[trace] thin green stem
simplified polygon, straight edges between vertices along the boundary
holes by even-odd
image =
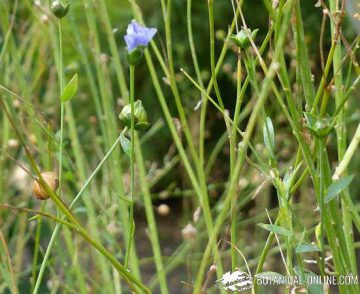
[[[190,50],[195,71],[199,85],[204,89],[204,85],[202,79],[197,57],[196,52],[194,41],[192,26],[192,0],[187,0],[187,26]],[[204,108],[203,106],[204,102],[204,98],[201,93],[201,100],[199,101],[200,105],[201,112],[200,116],[199,139],[199,159],[202,166],[204,165],[204,148],[205,126],[206,108],[206,104]]]
[[[210,43],[210,58],[211,72],[214,88],[218,102],[222,110],[223,108],[224,110],[224,106],[223,102],[218,85],[216,76],[215,63],[215,35],[214,14],[214,0],[208,0],[208,5],[209,23]]]
[[[234,174],[231,177],[228,190],[227,189],[223,208],[215,224],[213,232],[207,246],[200,265],[194,288],[194,293],[200,293],[204,274],[212,246],[216,243],[217,236],[224,221],[225,221],[227,213],[231,206],[231,202],[238,189],[238,179],[241,172],[250,140],[256,124],[257,118],[268,96],[274,76],[275,76],[277,66],[285,39],[289,24],[294,1],[290,0],[287,4],[288,4],[287,8],[284,12],[284,16],[275,49],[272,62],[263,82],[258,99],[255,105],[247,126],[242,142],[239,145],[239,150],[238,157],[235,164]]]
[[[230,137],[230,174],[233,174],[235,165],[237,135],[238,120],[241,108],[242,103],[242,99],[240,95],[241,91],[241,64],[240,49],[239,52],[237,70],[237,95],[233,126],[230,130],[229,139]],[[237,265],[237,253],[236,249],[237,239],[237,223],[236,202],[234,198],[231,204],[231,243],[234,245],[231,248],[232,270],[234,271]]]
[[[164,270],[163,262],[161,252],[159,240],[156,226],[156,222],[154,214],[152,202],[145,168],[144,161],[140,145],[137,136],[135,136],[136,142],[135,146],[136,152],[137,163],[139,175],[139,179],[144,202],[145,206],[145,210],[149,231],[149,235],[151,243],[155,261],[155,263],[161,291],[162,294],[166,294],[169,293],[166,277]]]
[[[59,153],[58,162],[59,186],[59,198],[62,194],[63,174],[63,149],[64,127],[65,105],[61,100],[61,96],[63,92],[64,84],[63,62],[62,25],[61,19],[58,19],[58,54],[57,58],[58,62],[58,76],[60,93],[59,97],[60,105],[60,137],[59,148],[58,155]],[[40,268],[38,275],[35,282],[35,277],[33,282],[34,283],[33,292],[34,294],[38,292],[44,274],[48,259],[48,256],[44,256]],[[85,293],[84,279],[80,270],[78,266],[75,266],[74,268],[80,289],[80,293]],[[66,244],[71,245],[70,241],[69,234],[65,234]],[[38,222],[39,231],[41,227],[41,218]],[[72,246],[68,250],[73,253]],[[34,257],[34,263],[35,261],[35,257],[38,258],[36,253]],[[49,150],[49,157],[50,155],[50,148]],[[40,235],[36,237],[40,237]]]
[[[37,271],[37,266],[39,254],[40,245],[41,233],[42,222],[42,218],[39,218],[37,222],[35,237],[34,255],[33,260],[32,277],[31,281],[32,287],[32,292],[33,292],[35,288]],[[43,211],[45,206],[45,203],[42,203],[41,207],[41,211]]]
[[[106,34],[109,41],[110,48],[116,71],[121,95],[126,101],[128,97],[128,92],[126,88],[126,82],[122,74],[123,71],[121,65],[119,55],[107,10],[105,1],[99,1],[99,9],[95,9],[95,3],[83,0],[83,6],[85,7],[86,15],[89,27],[91,33],[92,45],[95,51],[95,56],[100,56],[102,52],[101,44],[98,30],[96,17],[93,11],[100,13],[100,17],[104,20]],[[108,71],[106,64],[100,62],[100,58],[95,58],[91,61],[95,64],[97,81],[99,88],[100,100],[103,108],[103,112],[107,114],[104,118],[106,130],[106,134],[102,136],[106,138],[105,146],[110,147],[112,143],[118,136],[118,131],[116,121],[117,115],[114,110],[114,105],[113,96],[111,90],[111,85],[104,75],[104,72]],[[113,177],[115,180],[109,188],[109,192],[115,190],[117,195],[125,196],[125,191],[123,183],[123,176],[122,167],[120,163],[122,154],[119,149],[114,155],[114,159],[109,167],[113,172]],[[123,228],[123,237],[126,245],[131,237],[129,219],[129,206],[118,197],[119,204],[118,206],[120,218]],[[136,245],[131,247],[129,259],[129,265],[134,276],[141,277],[139,266],[138,259],[136,252]]]
[[[77,194],[72,201],[69,206],[69,209],[73,208],[78,201],[82,196],[87,188],[88,188],[90,184],[101,169],[105,163],[106,163],[110,156],[118,145],[120,137],[121,136],[119,136],[97,166],[89,177],[85,182],[81,189]],[[37,284],[38,283],[40,284],[46,265],[48,258],[49,260],[50,253],[53,247],[61,227],[61,224],[57,224],[52,234],[43,259],[39,272]],[[64,216],[62,216],[61,220],[65,220],[67,218]]]
[[[345,152],[341,161],[337,167],[336,166],[335,172],[333,176],[333,180],[338,180],[340,177],[346,170],[350,162],[356,151],[360,141],[360,123],[359,123],[355,133],[348,147]]]
[[[325,215],[324,204],[324,169],[323,170],[324,160],[325,144],[324,139],[320,139],[319,150],[319,176],[320,194],[319,205],[321,217],[321,238],[320,242],[321,252],[321,271],[324,275],[325,271],[325,248],[324,244],[325,238],[324,215]]]
[[[38,178],[38,182],[45,191],[54,202],[57,207],[66,217],[69,221],[85,239],[89,243],[111,262],[112,265],[117,269],[119,273],[125,280],[132,289],[133,287],[133,283],[141,289],[146,293],[150,293],[150,291],[133,275],[122,265],[118,262],[114,256],[108,251],[97,241],[90,236],[90,235],[82,226],[77,220],[69,209],[62,201],[59,197],[49,186],[45,181],[42,176],[40,171],[23,138],[23,137],[15,123],[7,109],[2,99],[0,99],[0,104],[9,120],[20,142],[24,149],[30,165],[33,170]],[[39,289],[39,284],[36,288],[34,289]]]
[[[230,131],[229,137],[230,139],[230,174],[233,174],[235,166],[236,149],[237,137],[237,130],[239,123],[239,119],[243,100],[243,96],[241,95],[242,79],[242,70],[241,51],[240,47],[238,51],[237,64],[237,79],[236,104],[234,114],[233,125]],[[234,271],[237,265],[237,253],[236,249],[237,239],[237,215],[236,202],[234,197],[231,204],[231,242],[234,246],[231,246],[231,250],[232,270]],[[234,17],[236,24],[237,31],[237,21],[236,10],[234,7]],[[237,1],[237,9],[241,9],[242,2]]]
[[[342,2],[340,7],[339,1],[329,0],[330,14],[334,16],[334,20],[331,24],[331,35],[334,48],[334,55],[332,59],[332,63],[334,75],[334,84],[336,89],[335,98],[335,103],[338,108],[343,100],[344,92],[342,88],[344,84],[342,70],[342,44],[338,40],[343,19],[344,6],[345,2]],[[347,249],[348,258],[350,259],[350,264],[351,270],[345,269],[346,273],[350,272],[354,275],[357,275],[358,271],[358,266],[356,262],[356,255],[354,245],[353,227],[351,211],[352,207],[348,205],[350,198],[348,187],[342,194],[344,196],[341,200],[341,205],[343,228],[344,228],[345,242]],[[338,158],[340,162],[343,159],[346,151],[346,143],[345,110],[342,108],[336,119],[336,132],[338,152]],[[350,288],[349,290],[353,289],[354,293],[359,291],[359,286],[354,284],[354,288]],[[344,169],[344,173],[346,173],[346,169]]]
[[[60,115],[60,129],[59,150],[59,164],[58,168],[59,186],[59,195],[61,198],[62,190],[62,186],[63,180],[62,176],[63,166],[63,145],[64,127],[64,123],[65,107],[63,102],[59,99],[61,104]],[[59,80],[60,94],[59,96],[60,98],[63,92],[63,63],[62,42],[62,32],[61,19],[58,19],[58,23],[59,51],[59,67],[58,76]]]
[[[125,267],[127,268],[128,264],[130,251],[131,251],[132,237],[134,233],[134,204],[135,198],[134,200],[135,184],[135,120],[134,95],[135,73],[135,66],[130,64],[130,96],[131,118],[131,124],[130,128],[131,136],[131,141],[130,164],[130,202],[129,220],[130,224],[130,239],[129,237],[125,258]]]
[[[180,95],[175,76],[171,37],[171,14],[172,0],[168,0],[166,6],[166,14],[164,14],[166,38],[166,45],[169,67],[169,76],[171,88],[174,96],[180,119],[182,125],[182,129],[186,137],[192,159],[195,165],[199,186],[200,189],[198,194],[199,200],[203,210],[207,231],[210,237],[213,227],[213,223],[209,201],[209,198],[206,187],[206,176],[195,147],[194,141],[191,135],[184,108],[182,104]],[[222,266],[217,246],[213,245],[213,250],[217,264],[217,272],[219,278],[222,274]],[[165,2],[161,1],[163,7],[165,7]]]

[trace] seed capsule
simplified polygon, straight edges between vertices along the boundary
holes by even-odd
[[[170,211],[170,207],[166,204],[162,204],[160,205],[159,205],[157,210],[158,210],[159,215],[164,216],[165,216],[169,215]]]
[[[183,239],[188,241],[189,240],[194,240],[196,239],[197,231],[195,227],[190,223],[183,228],[181,232]]]
[[[141,100],[137,100],[134,104],[134,124],[135,130],[142,130],[146,129],[149,125],[147,118],[147,114],[145,108],[144,108]],[[129,104],[125,106],[124,107],[119,116],[121,123],[125,126],[129,128],[131,127],[131,105]]]
[[[50,188],[51,190],[55,192],[58,187],[59,183],[58,176],[53,172],[44,172],[40,174],[44,180]],[[36,198],[40,200],[45,200],[49,198],[50,197],[46,191],[41,185],[38,180],[34,180],[33,185],[33,193]]]
[[[56,17],[60,19],[64,17],[68,12],[70,7],[70,3],[63,5],[59,0],[58,2],[57,0],[52,2],[50,8],[52,12]]]

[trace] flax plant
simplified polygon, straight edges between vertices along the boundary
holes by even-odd
[[[357,283],[330,285],[308,283],[307,277],[358,277],[358,252],[360,245],[356,238],[360,228],[360,208],[356,200],[357,171],[360,130],[356,97],[360,83],[358,58],[359,36],[348,20],[359,16],[351,8],[354,1],[322,0],[312,4],[298,0],[250,2],[238,0],[200,2],[196,1],[159,0],[154,2],[97,0],[91,1],[5,1],[0,6],[0,110],[0,248],[0,292],[22,292],[29,285],[29,293],[42,293],[47,286],[51,293],[171,293],[175,291],[195,293],[225,293],[231,289],[260,293],[270,291],[258,280],[265,278],[272,280],[284,275],[300,278],[300,285],[277,285],[277,290],[283,293],[305,292],[310,293],[360,293]],[[27,180],[37,184],[50,199],[41,202],[33,198]],[[43,170],[51,170],[58,167],[59,189],[55,189],[43,174]],[[246,283],[229,284],[229,275],[247,276]]]

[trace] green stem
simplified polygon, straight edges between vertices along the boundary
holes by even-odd
[[[285,39],[289,24],[294,1],[289,0],[287,8],[284,12],[284,17],[279,34],[279,37],[276,44],[273,60],[263,82],[259,96],[250,118],[242,141],[239,146],[239,150],[238,157],[235,164],[234,173],[231,177],[223,208],[219,215],[215,224],[214,229],[206,248],[200,265],[194,288],[194,293],[200,293],[204,274],[212,246],[216,243],[217,237],[222,225],[226,218],[227,212],[231,206],[231,202],[238,189],[238,185],[237,185],[239,176],[242,169],[249,143],[256,124],[257,118],[268,96],[273,79],[276,73],[276,69]]]
[[[130,237],[128,241],[127,249],[125,259],[125,268],[127,268],[129,259],[134,231],[134,202],[135,180],[135,121],[134,94],[135,72],[135,66],[130,64],[130,97],[131,119],[131,124],[130,128],[131,134],[131,143],[130,166],[130,175],[131,179],[130,188],[130,201],[131,199],[130,206],[129,218],[130,226]]]
[[[59,165],[58,169],[59,185],[59,195],[61,198],[62,190],[62,186],[63,178],[62,180],[63,154],[63,143],[64,123],[64,119],[65,109],[64,104],[65,103],[61,102],[60,117],[60,132],[59,153]],[[62,42],[62,34],[61,19],[59,19],[58,22],[59,44],[59,70],[58,74],[59,78],[60,94],[60,98],[63,92],[63,63]]]
[[[59,185],[59,190],[58,194],[60,198],[62,194],[63,174],[63,147],[64,127],[65,105],[61,100],[61,96],[63,92],[64,84],[63,64],[62,35],[62,23],[60,18],[58,21],[58,74],[60,93],[59,97],[60,103],[60,133],[59,152],[58,163]],[[40,269],[35,283],[35,276],[33,281],[34,285],[33,292],[35,294],[39,291],[39,289],[48,260],[48,256],[45,255],[42,261]],[[82,272],[80,271],[78,266],[75,266],[74,269],[76,273],[76,277],[78,280],[78,284],[82,293],[85,293]],[[69,234],[65,234],[66,243],[71,245],[71,239],[69,238]],[[38,224],[39,228],[38,229],[40,234],[41,223],[41,219],[39,219]],[[37,253],[34,257],[34,263],[37,259]],[[73,255],[73,250],[71,250],[72,246],[69,250]],[[49,150],[49,157],[50,155],[50,148]],[[40,235],[36,237],[40,238]],[[50,171],[50,165],[49,168]]]
[[[330,13],[334,18],[334,22],[331,22],[331,35],[334,48],[334,54],[332,61],[334,76],[334,84],[336,89],[335,98],[335,103],[338,108],[343,100],[344,92],[342,88],[344,83],[343,80],[342,67],[342,49],[341,42],[338,42],[338,37],[340,33],[341,26],[343,19],[342,15],[344,6],[342,6],[340,10],[339,3],[341,1],[329,0]],[[341,198],[341,206],[343,226],[345,238],[346,247],[350,262],[351,269],[345,269],[346,273],[350,272],[354,275],[357,275],[358,271],[358,266],[356,260],[356,254],[354,246],[354,242],[352,218],[351,211],[352,207],[348,205],[350,199],[349,190],[348,188],[340,195],[345,196]],[[338,152],[338,157],[339,161],[343,160],[346,149],[346,137],[345,114],[345,110],[342,108],[336,119],[336,132]],[[355,284],[353,289],[357,294],[359,291],[359,286]],[[344,169],[344,173],[346,173],[346,169]]]
[[[36,283],[37,266],[39,254],[40,245],[41,233],[42,222],[42,218],[39,218],[37,222],[35,237],[34,255],[33,260],[32,277],[31,281],[32,285],[32,291],[34,291]],[[44,211],[45,203],[42,203],[41,207],[41,211]]]
[[[150,189],[153,183],[149,182],[146,178],[146,175],[142,152],[140,147],[143,142],[151,136],[151,132],[156,130],[154,127],[141,138],[142,142],[136,138],[135,145],[137,164],[139,172],[139,179],[144,201],[146,214],[149,226],[150,239],[154,255],[156,268],[160,283],[160,288],[163,294],[168,292],[166,278],[163,268],[163,266],[160,246],[159,243],[156,225],[150,193]],[[108,37],[108,41],[114,62],[121,94],[128,103],[128,91],[124,77],[122,67],[117,53],[118,51],[115,40],[105,2],[100,1],[100,6],[102,19],[104,20],[106,32]],[[170,163],[168,167],[173,166]]]
[[[215,66],[215,37],[214,16],[214,0],[208,0],[208,7],[209,21],[210,41],[210,54],[211,72],[214,88],[218,102],[221,108],[224,109],[224,106],[223,102],[217,82]]]
[[[265,262],[267,256],[270,250],[275,237],[275,234],[272,232],[270,232],[264,246],[258,262],[257,265],[255,275],[261,273],[263,269],[263,266]],[[256,294],[257,292],[257,279],[254,279],[254,290]],[[274,225],[278,225],[279,221],[279,217],[278,217],[275,222]]]
[[[104,20],[105,29],[109,42],[111,52],[118,79],[121,95],[126,101],[128,97],[128,93],[126,89],[126,82],[121,74],[123,72],[111,25],[107,11],[105,1],[100,1],[96,4],[83,0],[83,6],[85,7],[86,15],[92,39],[92,45],[95,51],[95,56],[99,56],[102,52],[101,44],[99,34],[97,27],[97,19],[92,11],[97,11],[100,18]],[[107,133],[102,135],[106,138],[105,146],[110,147],[112,143],[118,136],[118,131],[116,121],[117,115],[114,110],[115,110],[112,92],[110,91],[111,85],[103,74],[108,70],[107,66],[100,62],[99,58],[94,58],[93,63],[95,64],[97,81],[99,88],[99,92],[104,113],[106,113],[104,120]],[[125,195],[123,180],[123,175],[121,163],[121,155],[120,150],[114,153],[114,158],[109,168],[113,171],[114,183],[109,188],[109,193],[115,190],[118,195]],[[123,232],[124,243],[128,244],[130,236],[129,211],[128,206],[118,197],[119,203],[118,207],[121,222],[124,229]],[[132,246],[129,258],[129,265],[134,275],[140,277],[141,275],[139,267],[138,258],[136,252],[136,246]],[[98,9],[96,10],[94,4]]]
[[[157,271],[157,275],[159,279],[160,288],[162,294],[166,294],[169,293],[162,259],[160,245],[156,226],[156,222],[154,214],[150,191],[146,174],[145,166],[140,143],[136,135],[135,137],[136,141],[135,147],[136,151],[137,164],[139,173],[139,179],[144,202],[145,206],[145,210],[149,231],[150,242],[151,242],[153,252]]]
[[[187,25],[190,50],[195,71],[199,85],[204,89],[204,85],[202,79],[195,48],[192,27],[192,13],[191,8],[192,4],[192,0],[187,0]],[[199,134],[199,159],[202,167],[204,163],[204,145],[205,129],[206,107],[206,103],[203,105],[205,101],[203,96],[201,93],[201,101],[200,99],[201,107],[200,121]]]
[[[348,147],[343,156],[341,161],[335,170],[335,172],[333,176],[333,180],[338,180],[340,177],[346,170],[350,162],[356,151],[360,141],[360,123],[359,123],[355,133]]]
[[[209,203],[209,199],[206,187],[206,176],[198,155],[194,145],[194,141],[191,135],[184,108],[182,104],[180,95],[175,76],[173,56],[172,52],[173,48],[171,41],[171,13],[172,1],[168,0],[166,7],[166,14],[164,15],[166,36],[166,45],[168,57],[169,69],[169,76],[171,88],[173,92],[183,130],[189,146],[190,153],[195,165],[200,190],[198,194],[199,200],[202,207],[208,234],[210,236],[213,229],[213,222]],[[222,274],[222,266],[217,246],[214,245],[213,249],[215,258],[217,262],[217,272],[219,278]],[[165,2],[161,1],[163,7],[165,7]]]
[[[115,149],[118,145],[120,137],[120,135],[118,138],[111,147],[101,161],[97,166],[90,176],[86,181],[81,189],[77,194],[70,204],[69,209],[73,208],[74,206],[82,196],[85,191],[90,184],[101,169]],[[48,245],[40,268],[39,273],[36,284],[40,285],[46,265],[49,256],[61,227],[61,224],[57,224],[52,234]],[[61,219],[61,220],[65,220],[66,218],[64,215]],[[32,292],[35,293],[37,292]]]
[[[2,99],[0,99],[0,103],[14,130],[25,151],[27,157],[30,165],[33,170],[38,178],[38,182],[49,196],[54,202],[57,207],[66,217],[69,221],[86,240],[103,255],[107,258],[123,277],[132,289],[132,282],[146,293],[150,293],[150,291],[133,275],[122,265],[116,260],[116,258],[99,243],[90,236],[90,235],[75,218],[69,209],[62,201],[59,197],[48,185],[43,178],[40,171],[23,138],[18,128],[7,109]]]
[[[324,139],[320,139],[319,150],[319,182],[320,190],[319,205],[321,217],[321,238],[320,242],[321,248],[321,273],[324,274],[325,272],[325,251],[324,242],[325,238],[324,219],[324,213],[325,215],[324,206],[324,178],[325,176],[323,170],[324,160],[325,144]]]
[[[230,174],[233,174],[236,154],[237,131],[242,103],[242,96],[240,95],[241,91],[241,72],[242,68],[241,61],[241,53],[239,48],[238,56],[237,69],[237,93],[235,111],[234,116],[233,125],[231,129],[230,140]],[[234,198],[231,205],[231,243],[235,246],[231,246],[232,270],[235,270],[237,263],[237,253],[236,248],[237,238],[236,233],[237,235],[237,219],[236,202]]]

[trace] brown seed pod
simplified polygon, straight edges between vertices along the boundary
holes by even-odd
[[[159,215],[164,216],[165,216],[169,215],[170,211],[170,207],[166,204],[162,204],[158,206],[157,210]]]
[[[184,240],[194,240],[196,239],[197,231],[195,227],[190,223],[189,223],[182,229],[181,233]]]
[[[55,192],[58,187],[59,183],[58,176],[53,172],[48,172],[50,171],[46,172],[42,172],[41,175],[42,176],[44,180],[51,189],[51,190]],[[38,180],[34,180],[33,185],[33,193],[36,198],[40,200],[45,200],[49,198],[50,197],[44,188],[43,188]]]

